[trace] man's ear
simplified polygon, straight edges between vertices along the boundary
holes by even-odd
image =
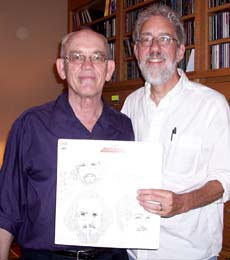
[[[136,43],[135,45],[134,43],[134,54],[137,60],[138,60],[137,47]]]
[[[184,44],[181,44],[177,50],[177,63],[178,63],[183,59],[185,51],[185,47]]]
[[[114,60],[108,60],[107,69],[106,77],[106,81],[109,81],[110,80],[115,69],[115,64]]]
[[[56,61],[56,65],[57,71],[61,79],[63,80],[67,77],[66,76],[64,65],[64,60],[60,58],[59,57]]]

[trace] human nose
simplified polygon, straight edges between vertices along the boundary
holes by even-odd
[[[91,57],[87,57],[85,56],[84,60],[82,62],[81,66],[88,67],[92,67],[93,65],[93,61],[92,63]]]
[[[161,47],[157,38],[152,38],[152,40],[150,44],[150,48],[153,49],[154,48],[155,49],[159,49]]]

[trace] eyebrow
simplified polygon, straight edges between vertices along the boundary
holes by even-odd
[[[91,53],[92,54],[101,54],[106,56],[106,53],[105,52],[100,50],[97,50]],[[85,56],[84,51],[78,50],[72,50],[68,53],[75,53],[84,54]]]
[[[164,32],[166,33],[163,32],[161,33],[157,36],[155,36],[155,37],[167,35],[167,36],[174,37],[172,34],[168,33]],[[141,33],[140,36],[150,36],[154,37],[152,33],[148,32],[143,32],[145,33]]]

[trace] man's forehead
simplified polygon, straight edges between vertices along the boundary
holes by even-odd
[[[91,34],[93,33],[86,34],[88,33],[81,34],[76,33],[75,35],[70,38],[66,45],[66,49],[75,47],[89,49],[95,49],[99,48],[104,50],[105,48],[105,44],[102,38],[97,34]]]
[[[147,31],[153,31],[168,30],[174,32],[175,30],[174,26],[172,24],[169,20],[169,19],[165,17],[160,15],[155,15],[157,16],[152,16],[147,20],[144,22],[141,28],[141,33],[143,33]]]

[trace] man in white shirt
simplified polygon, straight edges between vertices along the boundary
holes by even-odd
[[[138,191],[138,199],[140,204],[145,210],[161,216],[160,246],[158,250],[129,250],[130,259],[151,260],[212,260],[217,258],[222,246],[223,208],[223,203],[230,199],[230,123],[229,106],[223,95],[203,85],[190,81],[182,70],[177,69],[177,65],[184,56],[185,46],[185,35],[182,23],[172,10],[166,6],[159,7],[153,4],[139,15],[133,34],[134,44],[134,51],[141,71],[146,81],[145,86],[137,90],[128,96],[121,111],[131,118],[134,129],[136,141],[148,141],[157,140],[161,142],[163,148],[162,189],[144,189]]]

